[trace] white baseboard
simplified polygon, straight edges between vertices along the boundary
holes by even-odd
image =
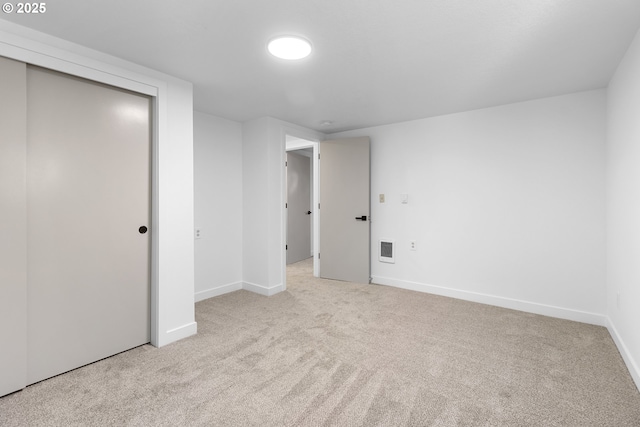
[[[640,390],[640,368],[638,364],[634,359],[618,332],[610,318],[607,317],[607,328],[619,351],[635,383],[636,387]]]
[[[273,287],[267,287],[260,285],[248,282],[243,282],[242,289],[266,296],[271,296],[276,294],[286,289],[284,284],[280,284]]]
[[[184,338],[188,337],[197,333],[197,322],[192,322],[185,325],[167,331],[159,336],[159,342],[157,343],[157,347],[161,347],[180,340]]]
[[[396,279],[377,276],[372,276],[373,283],[444,296],[521,311],[553,317],[601,326],[607,326],[607,319],[604,315],[559,307],[525,301],[491,295],[413,282]]]
[[[283,284],[272,287],[267,287],[253,283],[247,282],[236,282],[195,293],[194,300],[197,302],[210,298],[243,289],[255,293],[266,296],[272,296],[286,289]]]
[[[203,300],[221,295],[242,289],[243,287],[243,282],[236,282],[217,287],[201,291],[195,293],[195,303]]]

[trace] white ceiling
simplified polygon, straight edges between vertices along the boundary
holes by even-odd
[[[150,0],[57,0],[48,2],[46,14],[38,15],[3,14],[1,18],[194,82],[194,109],[240,122],[268,115],[327,133],[343,130],[378,125],[605,87],[640,25],[640,0],[202,0],[180,1]],[[314,53],[302,61],[288,62],[271,57],[266,50],[266,41],[278,34],[300,34],[313,41]],[[329,127],[320,124],[327,120],[334,122]]]

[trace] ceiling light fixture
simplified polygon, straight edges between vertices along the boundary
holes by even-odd
[[[307,57],[311,52],[311,43],[307,40],[301,37],[295,36],[281,36],[270,40],[267,46],[269,52],[273,55],[279,58],[289,60],[298,60]]]

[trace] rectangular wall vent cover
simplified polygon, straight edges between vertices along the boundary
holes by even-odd
[[[394,241],[386,240],[379,240],[379,261],[389,263],[395,263],[395,254]]]

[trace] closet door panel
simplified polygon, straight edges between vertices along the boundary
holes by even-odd
[[[150,98],[37,67],[27,66],[28,141],[27,146],[28,167],[27,184],[28,206],[28,382],[33,383],[148,342],[150,338],[150,232],[140,233],[140,226],[150,230]]]
[[[19,390],[26,385],[27,317],[27,255],[26,240],[27,232],[26,211],[27,207],[26,188],[26,64],[0,57],[0,258],[0,396]]]

